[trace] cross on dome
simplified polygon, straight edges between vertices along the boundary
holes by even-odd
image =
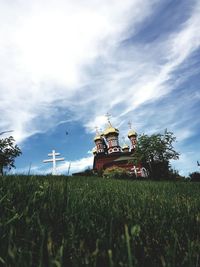
[[[102,129],[97,126],[95,126],[96,134],[96,136],[100,136],[104,133],[102,133]]]
[[[122,136],[122,139],[125,145],[125,138],[126,137]]]
[[[128,125],[131,130],[132,128],[132,124],[129,120]]]
[[[129,129],[128,135],[129,139],[131,136],[137,136],[137,132],[136,134],[135,130],[132,129],[132,124],[129,120],[128,124],[129,126],[130,131]]]
[[[96,134],[99,134],[99,128],[96,126],[95,125]]]
[[[112,127],[112,125],[110,121],[111,114],[110,114],[107,112],[105,116],[107,117],[107,120],[110,127]]]

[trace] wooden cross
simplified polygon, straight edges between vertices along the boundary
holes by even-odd
[[[64,158],[57,158],[55,157],[60,155],[60,153],[56,153],[55,150],[52,150],[52,153],[48,154],[48,156],[52,156],[52,159],[44,160],[42,161],[45,163],[47,163],[52,162],[53,164],[52,175],[56,175],[56,161],[64,161]]]

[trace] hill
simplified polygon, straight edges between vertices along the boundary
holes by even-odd
[[[137,266],[198,266],[199,262],[200,236],[200,184],[181,182],[163,182],[141,181],[112,180],[93,177],[11,176],[0,177],[0,212],[1,216],[0,229],[0,262],[2,266],[13,266],[18,267],[37,266],[97,266],[101,267],[112,266],[128,267]]]

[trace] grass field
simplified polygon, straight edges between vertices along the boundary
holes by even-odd
[[[30,267],[71,266],[76,267],[81,266],[118,267],[147,266],[183,266],[187,267],[200,266],[199,252],[200,248],[200,183],[178,182],[125,181],[119,180],[113,180],[91,177],[74,177],[14,176],[0,177],[0,266]]]

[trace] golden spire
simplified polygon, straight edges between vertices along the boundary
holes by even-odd
[[[108,113],[106,113],[105,117],[106,115],[108,123],[108,127],[105,129],[104,134],[105,137],[110,134],[120,135],[119,134],[119,130],[113,127],[110,121],[110,119],[111,115]]]
[[[101,140],[101,135],[99,131],[99,128],[96,126],[95,125],[96,135],[94,138],[94,141]]]
[[[130,138],[132,136],[137,136],[137,133],[132,129],[132,125],[130,121],[129,120],[128,125],[130,129],[128,133],[128,137]]]

